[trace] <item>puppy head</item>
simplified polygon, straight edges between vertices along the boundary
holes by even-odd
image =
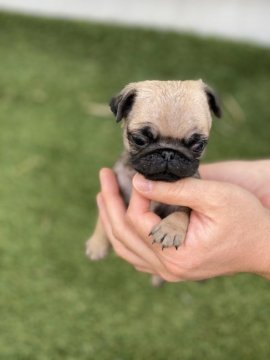
[[[196,81],[146,81],[129,84],[115,97],[111,101],[110,106],[118,122],[124,119],[124,146],[129,155],[129,164],[137,171],[150,180],[175,181],[181,178],[194,175],[198,169],[199,161],[207,144],[212,121],[211,110],[217,117],[221,117],[221,110],[217,98],[212,90],[200,80]]]

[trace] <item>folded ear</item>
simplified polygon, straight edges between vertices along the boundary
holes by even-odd
[[[219,99],[218,97],[212,89],[206,84],[204,84],[204,88],[207,98],[210,109],[214,114],[216,117],[221,118],[222,114],[222,112]]]
[[[110,108],[116,118],[116,121],[119,122],[124,118],[126,118],[131,109],[135,99],[136,94],[136,90],[134,89],[126,90],[124,89],[121,93],[111,99],[110,104]]]

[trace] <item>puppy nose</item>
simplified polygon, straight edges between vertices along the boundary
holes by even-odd
[[[172,151],[168,150],[163,150],[161,154],[164,159],[168,161],[173,159],[175,155],[176,154]]]

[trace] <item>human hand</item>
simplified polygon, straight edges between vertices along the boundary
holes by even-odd
[[[253,193],[262,203],[266,207],[270,208],[270,160],[257,160],[255,161],[228,161],[204,165],[200,165],[200,173],[203,179],[212,180],[222,181],[232,183],[240,186]]]
[[[97,199],[101,217],[108,236],[116,253],[131,264],[138,270],[159,275],[167,281],[198,280],[241,272],[252,272],[270,278],[270,243],[269,239],[270,229],[270,212],[260,203],[256,197],[241,187],[227,183],[189,178],[174,183],[150,182],[137,174],[133,180],[134,188],[129,207],[126,209],[120,196],[118,186],[113,172],[108,169],[103,169],[100,174],[102,190]],[[158,244],[153,244],[148,235],[153,226],[159,222],[160,218],[149,210],[150,200],[158,201],[174,205],[179,204],[192,208],[189,226],[185,241],[177,251],[173,248],[162,250]],[[141,185],[145,185],[143,190]]]

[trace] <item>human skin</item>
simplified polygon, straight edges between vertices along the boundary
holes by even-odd
[[[100,173],[101,191],[97,198],[101,218],[110,241],[117,255],[126,260],[138,270],[153,274],[157,274],[167,281],[201,280],[223,275],[229,275],[242,272],[255,273],[270,280],[270,160],[251,162],[227,162],[201,166],[200,171],[203,179],[188,178],[172,183],[156,182],[148,181],[137,173],[133,180],[133,189],[130,203],[127,210],[121,197],[115,176],[110,169],[102,169]],[[153,226],[159,222],[160,218],[149,210],[150,199],[168,204],[188,206],[192,209],[188,231],[184,242],[178,249],[172,248],[162,250],[159,244],[152,244],[152,240],[149,234]]]

